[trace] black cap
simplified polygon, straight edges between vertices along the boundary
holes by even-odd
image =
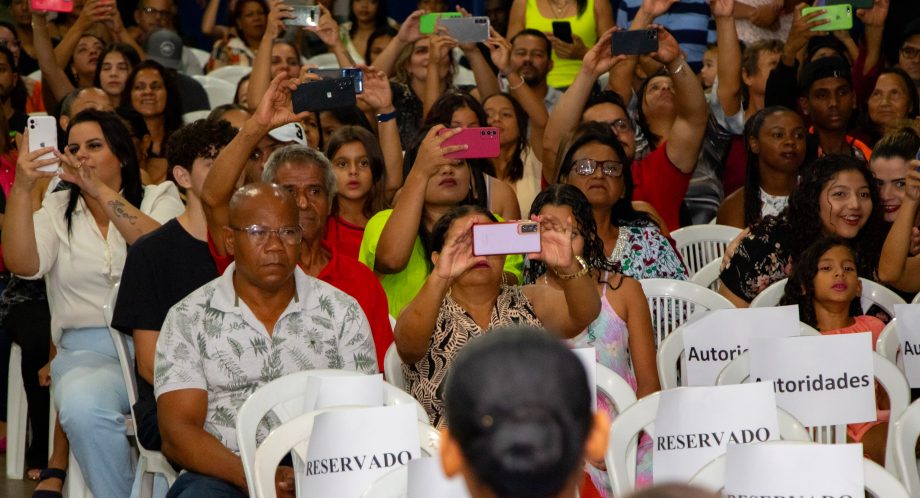
[[[800,96],[806,95],[814,83],[820,79],[831,78],[841,78],[851,82],[851,73],[849,64],[843,59],[835,56],[824,57],[805,64],[800,72],[798,80],[798,91]]]
[[[181,63],[183,46],[182,40],[175,32],[165,29],[158,29],[149,35],[146,47],[148,58],[152,59],[164,66],[171,69],[178,69]]]
[[[907,24],[903,33],[900,45],[902,45],[912,36],[920,34],[920,18],[914,20]]]

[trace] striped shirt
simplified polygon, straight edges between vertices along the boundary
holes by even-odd
[[[687,57],[687,61],[695,72],[699,71],[707,43],[715,43],[715,26],[707,0],[681,0],[670,7],[668,12],[655,19],[656,23],[662,25],[676,38]],[[627,29],[635,17],[643,0],[621,0],[616,15],[616,25],[623,29]]]

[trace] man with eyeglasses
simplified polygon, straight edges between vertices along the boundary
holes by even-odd
[[[235,414],[250,394],[256,389],[280,377],[308,369],[342,369],[375,374],[378,369],[368,323],[355,299],[300,270],[302,228],[298,225],[299,211],[296,201],[284,187],[264,182],[241,187],[232,197],[228,205],[229,224],[223,228],[226,251],[236,259],[221,276],[193,292],[169,310],[157,341],[154,377],[163,454],[186,470],[169,489],[168,497],[246,497],[247,485],[237,443]],[[293,468],[279,467],[275,483],[282,496],[293,497]]]
[[[916,19],[906,26],[899,52],[898,66],[906,72],[914,82],[918,89],[918,96],[920,96],[920,19]]]
[[[137,25],[129,28],[130,35],[137,41],[140,46],[145,46],[147,37],[153,32],[161,28],[175,29],[173,25],[173,19],[176,11],[175,6],[172,0],[142,0],[138,3],[133,17]]]

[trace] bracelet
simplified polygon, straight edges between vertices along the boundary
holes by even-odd
[[[680,62],[676,70],[672,71],[669,68],[668,71],[671,75],[676,75],[680,73],[684,67],[686,63],[684,59],[680,57]]]
[[[563,280],[570,280],[582,277],[588,274],[590,270],[590,268],[584,259],[580,256],[575,256],[576,261],[580,264],[582,268],[578,271],[574,273],[565,275],[559,274],[554,268],[553,271],[557,277]]]
[[[382,123],[387,122],[396,118],[397,116],[397,111],[395,110],[388,113],[382,114],[377,114],[376,117],[378,123]]]
[[[516,90],[522,86],[524,85],[525,81],[522,76],[519,73],[518,75],[520,79],[520,83],[519,84],[515,86],[511,85],[510,79],[506,78],[509,84],[508,90]]]

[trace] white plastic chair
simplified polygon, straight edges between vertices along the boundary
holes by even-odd
[[[409,477],[407,465],[402,465],[376,479],[359,498],[406,498],[408,491],[408,481]]]
[[[875,351],[893,363],[898,364],[899,360],[900,345],[899,336],[897,330],[898,318],[893,318],[883,329],[877,341]]]
[[[627,381],[621,376],[603,365],[596,363],[596,385],[598,393],[606,397],[611,403],[615,413],[619,414],[636,402],[637,398],[635,393]]]
[[[770,307],[777,306],[784,293],[785,287],[788,279],[784,278],[770,285],[758,294],[750,303],[750,307]]]
[[[681,228],[672,232],[671,236],[674,240],[685,265],[691,277],[699,270],[714,260],[720,260],[727,246],[742,230],[736,227],[714,224],[705,224],[703,225],[694,225]]]
[[[721,258],[717,258],[696,271],[690,279],[691,282],[710,289],[717,292],[719,287],[719,278],[721,271],[720,272]]]
[[[186,113],[182,115],[183,124],[190,124],[200,119],[207,119],[211,111],[209,110],[202,110],[198,111],[193,111]]]
[[[334,54],[330,53],[325,53],[316,55],[307,59],[307,63],[316,65],[319,69],[329,69],[336,68],[340,67],[338,62]]]
[[[239,408],[236,419],[236,429],[237,441],[250,493],[255,493],[253,471],[255,464],[258,444],[256,438],[257,430],[260,422],[274,407],[284,402],[303,397],[309,376],[355,376],[366,375],[360,372],[328,369],[316,369],[289,374],[270,382],[256,389]],[[423,407],[412,397],[392,384],[384,383],[384,405],[412,404],[416,407],[417,417],[420,422],[429,423],[429,418]],[[289,422],[283,419],[282,423]]]
[[[235,89],[242,78],[251,73],[251,67],[232,65],[217,68],[207,74],[208,77],[219,79],[231,84]],[[212,102],[212,108],[214,105]]]
[[[211,109],[224,104],[232,103],[234,99],[236,90],[236,86],[229,83],[221,79],[215,78],[205,75],[194,75],[193,78],[201,84],[207,94]]]
[[[116,301],[120,287],[120,282],[116,282],[109,294],[103,307],[104,317],[118,355],[124,381],[127,389],[130,411],[130,418],[126,417],[127,431],[129,435],[134,435],[139,455],[135,472],[142,475],[140,494],[141,498],[150,498],[153,493],[154,479],[155,474],[162,474],[170,487],[175,481],[178,475],[169,462],[161,452],[144,448],[141,442],[136,436],[136,417],[134,411],[134,406],[137,400],[137,382],[134,371],[134,363],[130,355],[126,336],[111,326]]]
[[[639,280],[648,302],[655,332],[656,348],[667,335],[683,323],[695,312],[716,309],[729,309],[734,308],[733,304],[724,297],[705,287],[690,282],[667,279],[644,279]]]
[[[384,374],[387,382],[405,391],[407,388],[407,383],[402,370],[402,361],[398,354],[395,341],[388,348],[385,354],[384,361]]]
[[[887,394],[890,402],[890,421],[897,421],[907,408],[910,401],[910,390],[907,379],[895,364],[876,352],[873,352],[873,367],[875,379],[883,388]],[[750,381],[750,352],[745,352],[727,365],[722,371],[717,379],[717,385],[738,384]],[[846,426],[841,424],[836,426],[821,426],[809,428],[814,441],[821,443],[830,443],[839,444],[846,443]],[[886,439],[885,466],[892,473],[897,472],[894,457],[895,439],[894,424],[889,423],[888,432]]]
[[[920,433],[920,399],[910,405],[898,419],[893,419],[895,446],[894,455],[900,478],[912,496],[920,496],[920,473],[918,473],[918,463],[915,453],[915,449]]]
[[[28,404],[21,371],[22,352],[20,346],[14,343],[11,347],[8,371],[7,424],[7,438],[6,471],[7,479],[23,480],[25,460],[25,448],[27,439],[28,411]]]
[[[683,368],[682,356],[684,349],[684,327],[680,326],[661,342],[657,355],[657,366],[660,385],[663,390],[677,387],[685,385],[685,377],[683,383],[678,380],[679,376],[677,366],[679,360]],[[800,322],[800,335],[805,336],[810,336],[821,335],[818,331],[806,324]]]
[[[201,49],[193,47],[183,47],[183,51],[189,51],[194,57],[196,61],[200,66],[204,70],[210,58],[210,53]]]
[[[911,301],[911,304],[920,304],[920,293],[917,293]]]
[[[626,496],[634,489],[636,473],[635,465],[639,432],[644,431],[654,438],[654,424],[658,409],[661,393],[656,392],[639,400],[616,417],[610,427],[610,436],[605,461],[614,496]],[[792,416],[782,408],[777,408],[778,424],[781,438],[785,440],[810,441],[807,430]]]
[[[281,458],[295,446],[309,441],[316,415],[327,412],[351,410],[362,407],[346,406],[314,411],[299,416],[274,429],[256,449],[252,477],[247,473],[247,481],[249,485],[250,495],[254,498],[276,498],[275,481],[275,472]],[[437,453],[440,440],[440,433],[426,422],[418,421],[418,430],[422,453],[428,456],[433,456]]]
[[[863,463],[865,489],[874,496],[878,498],[908,498],[917,494],[910,493],[900,481],[885,468],[865,457]],[[707,489],[721,489],[724,485],[726,456],[723,454],[706,465],[691,479],[690,484],[698,485]],[[790,493],[796,491],[790,489]]]

